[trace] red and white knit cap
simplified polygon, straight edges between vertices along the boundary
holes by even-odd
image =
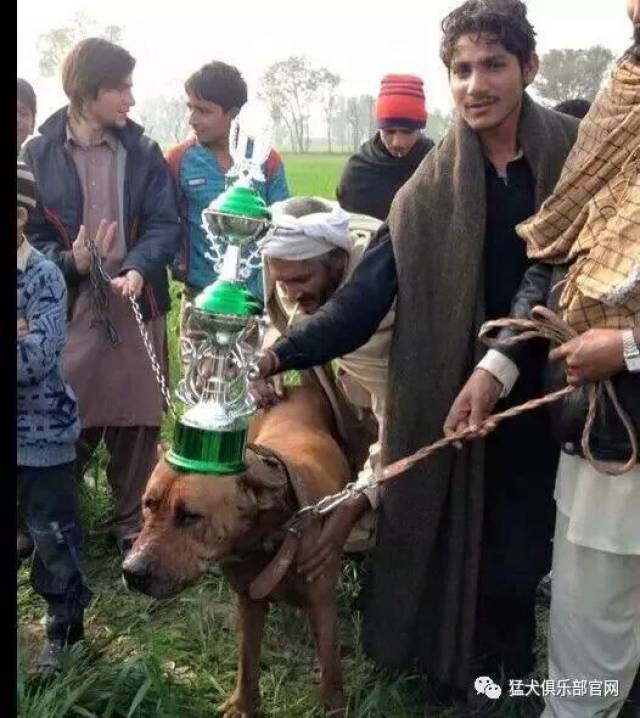
[[[427,118],[425,98],[422,79],[418,76],[406,74],[388,74],[383,77],[379,94],[376,105],[376,119],[378,128],[383,129],[399,127],[410,129],[421,129],[425,127]]]

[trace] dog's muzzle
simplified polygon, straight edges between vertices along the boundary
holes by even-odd
[[[155,581],[150,568],[149,562],[141,552],[132,551],[125,560],[122,567],[122,571],[123,579],[127,588],[141,592],[150,595],[155,595],[154,585]]]
[[[148,557],[144,552],[133,549],[124,561],[122,568],[122,576],[124,584],[128,589],[137,591],[157,599],[167,598],[178,593],[188,586],[190,582],[176,580],[168,576],[165,571],[160,571],[156,561]]]

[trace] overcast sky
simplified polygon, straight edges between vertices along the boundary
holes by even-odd
[[[428,108],[450,109],[446,74],[438,57],[439,21],[460,2],[456,0],[369,0],[322,0],[314,4],[295,0],[153,0],[110,0],[100,3],[90,0],[19,0],[17,20],[18,75],[34,83],[39,102],[39,122],[65,102],[59,79],[43,80],[38,73],[38,39],[41,34],[70,22],[75,12],[82,11],[96,19],[100,25],[119,25],[125,27],[123,43],[138,61],[134,74],[134,95],[138,101],[160,94],[181,94],[183,79],[205,62],[215,58],[236,65],[248,81],[251,102],[260,76],[269,64],[297,53],[341,75],[341,90],[344,94],[377,93],[381,76],[389,72],[412,72],[424,78]],[[618,55],[630,44],[631,31],[624,0],[528,0],[529,16],[536,29],[540,54],[551,48],[579,48],[601,43]]]

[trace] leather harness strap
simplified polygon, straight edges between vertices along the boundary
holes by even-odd
[[[273,591],[287,573],[296,554],[301,536],[300,529],[285,528],[285,537],[274,557],[251,583],[249,589],[249,595],[254,600],[264,599]],[[309,498],[303,480],[279,453],[267,447],[255,444],[248,444],[246,448],[267,463],[275,462],[281,466],[296,498],[300,509],[310,505]],[[302,527],[303,531],[312,519],[310,515]]]

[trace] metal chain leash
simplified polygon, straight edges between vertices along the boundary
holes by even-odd
[[[103,315],[93,320],[104,325],[107,330],[110,341],[115,344],[122,343],[106,312],[108,308],[108,292],[106,287],[112,278],[104,269],[101,257],[93,240],[86,239],[85,243],[90,253],[90,278],[95,299],[93,307],[98,308],[98,302]],[[129,292],[128,296],[138,328],[159,387],[167,406],[174,418],[176,417],[176,412],[166,380],[143,320],[141,308],[133,293]]]
[[[91,286],[91,295],[92,313],[91,328],[103,326],[110,342],[115,346],[122,342],[109,316],[109,292],[107,286],[110,280],[102,265],[102,260],[94,240],[86,235],[84,242],[90,256],[89,278]]]
[[[164,374],[156,356],[155,351],[148,333],[144,325],[141,310],[139,304],[131,291],[128,295],[138,327],[161,392],[169,410],[174,418],[177,416],[175,408],[166,381]]]

